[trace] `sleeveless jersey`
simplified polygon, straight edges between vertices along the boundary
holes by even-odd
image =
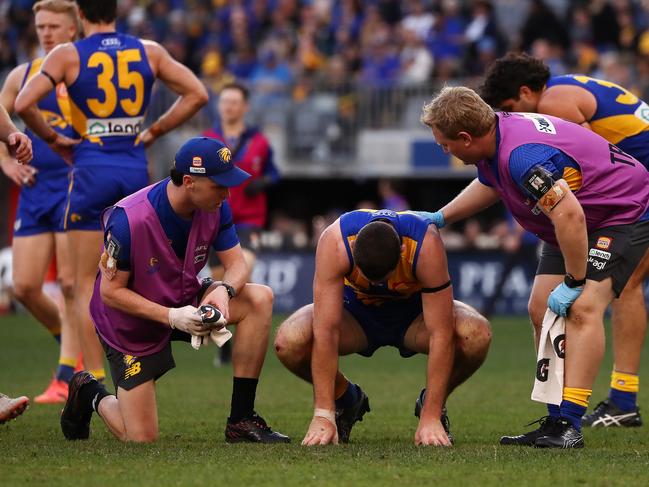
[[[68,88],[71,105],[72,122],[75,130],[83,140],[75,149],[74,158],[76,165],[107,165],[133,168],[134,165],[147,166],[144,146],[136,139],[143,127],[145,113],[149,103],[154,77],[142,42],[134,37],[114,32],[95,34],[74,43],[79,56],[80,68],[78,77]]]
[[[415,272],[418,258],[422,243],[428,227],[428,223],[413,212],[396,212],[389,210],[356,210],[343,214],[340,218],[340,225],[342,236],[349,259],[351,270],[345,277],[345,285],[352,289],[359,301],[366,305],[380,305],[386,302],[409,298],[420,291],[422,287],[417,278]],[[390,222],[398,233],[405,248],[395,271],[386,282],[378,285],[371,284],[360,272],[353,262],[351,245],[364,225],[377,220],[382,220]]]
[[[58,132],[69,137],[74,137],[74,132],[71,125],[70,107],[67,90],[63,83],[59,83],[52,91],[37,104],[39,110],[49,125]],[[25,132],[32,141],[33,159],[30,164],[41,172],[45,170],[66,173],[70,168],[63,159],[49,147],[47,143],[33,133],[30,129],[26,128]],[[28,64],[22,83],[21,88],[35,75],[39,73],[43,58],[37,58]]]
[[[649,169],[649,105],[624,88],[614,83],[581,75],[567,75],[552,77],[547,83],[547,88],[560,85],[566,85],[577,86],[588,91],[595,97],[597,104],[596,110],[591,119],[586,121],[590,124],[592,130],[636,159]]]

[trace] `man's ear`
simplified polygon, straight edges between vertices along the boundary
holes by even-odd
[[[471,144],[472,140],[472,139],[471,135],[467,132],[462,131],[458,133],[458,138],[461,139],[465,147],[467,147]]]
[[[405,254],[406,248],[405,244],[402,244],[400,250],[402,255],[404,252]]]
[[[522,97],[528,97],[532,94],[532,90],[526,85],[521,85],[519,88],[517,100],[521,98]]]

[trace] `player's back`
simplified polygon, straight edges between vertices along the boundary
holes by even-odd
[[[587,90],[594,96],[597,102],[596,111],[588,122],[592,130],[629,154],[649,168],[649,105],[624,88],[614,83],[581,75],[566,75],[551,77],[547,84],[547,88],[560,85],[568,85],[577,86]]]
[[[65,84],[61,83],[36,104],[39,110],[48,124],[56,131],[68,137],[73,136],[74,132],[70,124],[70,106]],[[31,165],[40,171],[53,171],[66,173],[69,167],[62,158],[51,149],[47,143],[27,128],[25,131],[32,141],[33,153],[33,158]],[[21,84],[21,88],[35,75],[39,72],[44,58],[37,58],[27,64],[25,74]]]
[[[138,38],[118,33],[96,33],[74,44],[79,56],[79,76],[68,88],[74,129],[84,140],[76,147],[74,157],[76,165],[104,165],[132,167],[137,164],[146,165],[146,159],[143,145],[136,138],[143,128],[144,116],[150,100],[154,76],[143,44]]]
[[[409,298],[421,290],[421,285],[415,275],[415,271],[422,243],[428,227],[428,222],[412,212],[395,212],[391,210],[356,210],[343,214],[340,218],[340,226],[343,240],[346,248],[350,263],[353,263],[352,252],[352,243],[361,229],[367,224],[373,221],[381,220],[390,222],[401,238],[402,244],[405,248],[401,253],[401,258],[394,273],[389,278],[387,282],[376,285],[370,283],[360,272],[355,265],[345,279],[345,284],[354,289],[358,299],[365,304],[377,305],[397,299]]]

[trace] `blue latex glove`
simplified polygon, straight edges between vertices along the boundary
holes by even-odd
[[[566,317],[570,307],[580,295],[583,291],[584,287],[582,286],[570,288],[563,282],[551,292],[548,298],[548,307],[555,313],[563,317]]]
[[[431,212],[419,211],[414,212],[419,216],[426,220],[429,224],[433,224],[438,228],[442,228],[445,226],[445,222],[444,217],[441,211]]]

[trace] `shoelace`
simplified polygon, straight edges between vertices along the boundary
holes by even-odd
[[[525,425],[525,427],[531,426],[538,423],[541,428],[544,428],[550,421],[554,421],[556,419],[549,415],[547,415],[540,418]]]

